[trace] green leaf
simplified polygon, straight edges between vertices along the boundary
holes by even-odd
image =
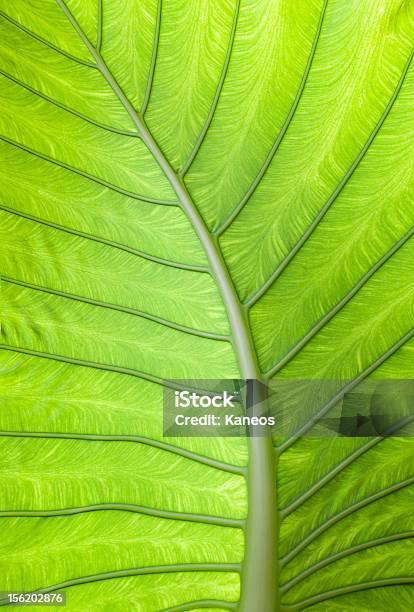
[[[64,590],[69,610],[139,610],[143,612],[238,609],[245,612],[409,610],[414,596],[413,447],[409,422],[384,437],[339,437],[320,434],[325,420],[339,418],[348,395],[368,383],[414,379],[414,105],[414,2],[408,0],[133,0],[0,0],[0,146],[2,159],[0,187],[2,306],[0,461],[0,591]],[[260,401],[262,385],[295,384],[284,430],[275,436],[163,438],[162,428],[163,387],[175,379],[255,379],[254,392]],[[314,380],[326,382],[315,392]]]

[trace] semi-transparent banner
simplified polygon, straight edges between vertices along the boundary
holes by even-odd
[[[164,393],[163,432],[167,437],[256,436],[270,435],[274,437],[308,436],[315,437],[344,437],[409,436],[414,435],[414,380],[366,380],[362,382],[330,380],[276,380],[266,384],[258,380],[183,380],[165,381]]]

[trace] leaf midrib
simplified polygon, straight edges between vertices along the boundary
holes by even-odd
[[[88,49],[103,77],[107,82],[132,120],[143,141],[166,176],[201,243],[207,257],[212,274],[220,291],[229,321],[232,334],[232,343],[239,365],[241,374],[244,379],[260,380],[261,374],[256,354],[246,311],[241,304],[231,279],[217,241],[208,230],[181,177],[175,172],[157,144],[141,116],[134,109],[109,70],[100,54],[90,42],[71,13],[63,0],[56,1]],[[252,607],[258,605],[262,612],[273,612],[276,597],[275,588],[275,575],[277,570],[275,541],[277,536],[277,514],[274,510],[274,503],[276,496],[276,485],[274,472],[275,460],[271,438],[267,437],[259,438],[254,436],[249,439],[250,457],[247,480],[249,499],[249,510],[246,527],[246,541],[241,590],[240,612],[251,612]]]

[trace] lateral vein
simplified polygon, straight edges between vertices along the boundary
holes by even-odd
[[[0,16],[10,23],[18,29],[22,31],[26,34],[35,39],[39,42],[52,49],[58,53],[75,62],[82,65],[86,66],[90,68],[97,69],[94,63],[77,57],[67,52],[44,39],[30,30],[26,28],[21,24],[2,11],[0,11]]]
[[[291,605],[287,604],[284,606],[284,610],[302,610],[302,609],[317,603],[343,595],[370,589],[392,586],[407,584],[414,584],[414,576],[408,576],[406,577],[400,577],[376,580],[354,584],[328,591],[308,598]]]
[[[192,264],[181,263],[161,258],[147,253],[129,246],[108,239],[55,223],[15,209],[5,206],[0,203],[0,209],[11,214],[24,218],[69,234],[73,235],[106,245],[156,263],[169,267],[203,273],[210,273],[207,266]]]
[[[361,456],[371,448],[380,442],[384,438],[374,438],[357,449],[327,473],[304,493],[295,499],[291,503],[280,510],[281,517],[285,518],[291,514],[327,484],[332,480],[346,468],[352,464],[355,460]]]
[[[157,0],[157,12],[155,26],[152,52],[149,70],[145,92],[140,112],[142,117],[144,117],[150,100],[154,79],[156,63],[157,59],[159,42],[161,26],[162,10],[162,0]]]
[[[323,219],[358,167],[384,123],[390,112],[396,100],[404,82],[407,73],[410,67],[414,52],[413,50],[410,54],[399,80],[395,90],[376,125],[360,151],[330,196],[314,219],[293,247],[280,263],[265,283],[254,292],[250,296],[245,302],[246,307],[250,308],[265,294],[268,289],[282,273],[313,233]]]
[[[276,447],[280,453],[283,453],[312,428],[312,426],[318,422],[345,394],[349,392],[380,366],[405,344],[414,337],[414,329],[412,329],[405,334],[385,352],[373,362],[356,377],[348,383],[320,409],[316,415],[315,415],[287,440],[283,443]]]
[[[122,434],[121,435],[99,434],[88,434],[68,432],[52,432],[0,431],[0,436],[9,437],[53,438],[62,439],[71,439],[91,441],[120,442],[128,442],[142,444],[163,450],[210,467],[237,475],[244,476],[246,472],[246,467],[231,464],[215,459],[208,457],[187,449],[173,445],[169,443],[143,436]]]
[[[305,88],[314,58],[319,40],[326,11],[328,0],[324,1],[315,36],[304,72],[299,87],[288,114],[271,148],[264,161],[262,166],[247,191],[238,204],[230,214],[214,232],[214,235],[219,236],[223,234],[238,216],[253,195],[270,165],[281,144],[295,114]]]
[[[72,300],[112,310],[121,312],[149,320],[164,326],[181,332],[199,337],[220,341],[230,342],[231,340],[229,336],[218,334],[212,332],[204,331],[177,323],[133,308],[94,299],[39,285],[1,275],[1,280],[8,283],[18,285],[49,294],[63,297]]]
[[[179,172],[179,177],[184,177],[190,168],[204,141],[213,119],[221,96],[228,70],[234,45],[240,8],[241,0],[236,0],[232,26],[230,33],[228,46],[220,76],[209,112],[201,131],[198,136],[191,152],[188,158]]]
[[[382,257],[363,274],[363,275],[339,301],[316,322],[306,333],[286,354],[286,355],[270,368],[265,374],[266,379],[268,380],[288,364],[330,320],[340,312],[345,306],[366,284],[373,275],[384,266],[384,265],[414,234],[414,227],[413,227],[386,251]]]
[[[160,612],[186,612],[192,610],[208,608],[212,609],[216,608],[219,609],[232,610],[236,610],[237,606],[236,602],[231,602],[219,600],[207,599],[193,601],[164,609]]]
[[[101,123],[82,113],[50,97],[27,84],[18,79],[6,71],[0,70],[0,74],[37,96],[43,99],[53,105],[58,107],[71,114],[103,130],[122,135],[134,138],[139,138],[139,135],[135,132],[124,130],[105,124]]]
[[[118,578],[142,575],[169,573],[194,572],[239,572],[240,569],[239,564],[211,563],[190,563],[188,564],[180,564],[160,565],[144,567],[140,567],[113,571],[71,579],[63,582],[42,588],[37,589],[32,592],[46,593],[55,591],[78,585]],[[9,605],[9,598],[0,599],[0,605]]]
[[[93,368],[106,371],[110,371],[131,376],[145,380],[159,385],[178,390],[182,388],[173,381],[169,381],[153,375],[126,367],[117,366],[110,364],[105,364],[87,360],[45,352],[27,348],[4,344],[0,344],[0,349],[12,351],[35,356],[61,362],[69,363],[75,365]]]
[[[406,487],[414,484],[414,476],[380,490],[370,495],[356,503],[349,506],[342,511],[337,513],[332,516],[313,531],[285,556],[280,559],[281,566],[284,566],[290,562],[311,543],[327,530],[338,522],[352,514],[376,501],[394,493]]]
[[[159,205],[172,206],[178,207],[178,205],[175,201],[161,200],[138,194],[131,192],[100,178],[90,174],[54,158],[40,152],[6,137],[0,134],[0,139],[9,144],[30,154],[67,170],[78,175],[90,180],[119,193],[129,197],[135,199]]]
[[[127,503],[101,503],[86,506],[44,510],[0,510],[0,517],[44,517],[71,516],[86,513],[100,511],[124,511],[167,519],[192,522],[202,523],[234,528],[243,529],[244,525],[244,521],[220,516],[174,511],[170,511],[156,508]]]
[[[298,584],[304,581],[304,580],[318,571],[336,562],[337,561],[367,549],[402,540],[414,538],[414,530],[397,533],[382,537],[369,540],[338,552],[329,556],[317,563],[305,569],[291,580],[281,586],[281,592],[285,593]]]

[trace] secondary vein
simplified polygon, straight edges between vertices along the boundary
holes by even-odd
[[[338,314],[345,306],[366,284],[375,273],[382,268],[387,261],[409,240],[414,236],[414,226],[388,249],[378,261],[374,263],[337,303],[321,317],[289,351],[265,373],[265,377],[269,380],[273,375],[277,373],[287,365],[332,318]]]
[[[406,487],[414,484],[414,476],[384,488],[349,506],[343,510],[335,514],[315,529],[294,548],[290,552],[280,559],[281,566],[284,566],[290,562],[302,551],[310,544],[331,527],[343,519],[364,508],[374,502],[398,491]]]
[[[82,113],[50,97],[27,84],[18,79],[6,71],[0,70],[0,74],[6,78],[14,82],[23,88],[53,105],[62,109],[67,112],[76,116],[90,124],[103,130],[118,134],[135,138],[140,137],[134,132],[124,130],[105,124],[101,123]]]
[[[80,359],[76,358],[42,351],[38,351],[33,349],[4,344],[0,344],[0,349],[5,350],[18,352],[43,358],[75,365],[97,369],[106,371],[110,371],[135,377],[140,378],[159,385],[178,390],[181,390],[181,387],[173,381],[163,379],[159,377],[140,371],[125,367],[117,366],[110,364],[99,363],[94,361]]]
[[[86,66],[90,68],[97,69],[94,63],[77,57],[58,47],[52,43],[44,39],[21,24],[2,11],[0,11],[0,16],[4,19],[23,32],[36,40],[46,46],[52,49],[58,53],[75,62],[82,65]]]
[[[206,608],[215,609],[236,610],[237,607],[237,603],[220,600],[210,599],[203,599],[194,601],[163,609],[161,612],[186,612],[191,610],[202,609]]]
[[[298,584],[299,584],[318,571],[342,559],[371,548],[398,541],[414,538],[414,530],[397,533],[378,538],[372,539],[353,546],[333,554],[307,568],[298,574],[288,582],[287,582],[281,586],[281,592],[285,593]]]
[[[70,516],[92,512],[101,511],[123,511],[146,515],[160,518],[183,521],[202,523],[235,528],[243,529],[245,521],[220,516],[165,510],[136,504],[124,503],[102,503],[85,506],[56,509],[38,510],[0,510],[0,517],[45,517]]]
[[[218,83],[216,88],[211,106],[205,122],[198,136],[191,152],[188,158],[179,172],[179,176],[184,177],[190,168],[202,145],[209,129],[216,111],[220,99],[227,74],[233,49],[235,39],[240,8],[241,0],[236,0],[232,26],[230,33],[228,45],[223,65]]]
[[[406,577],[399,577],[375,580],[361,583],[357,583],[322,593],[297,602],[291,605],[287,603],[284,607],[284,611],[293,610],[298,611],[323,601],[339,596],[370,589],[407,584],[414,584],[414,576],[408,576]]]
[[[131,198],[159,205],[178,206],[177,202],[153,198],[126,190],[110,182],[90,174],[63,162],[31,148],[18,142],[1,135],[0,134],[0,139],[9,144],[30,154],[67,170],[73,173],[104,186],[112,190],[127,196]]]
[[[118,242],[88,233],[56,223],[44,219],[6,206],[0,203],[0,209],[9,213],[61,231],[73,235],[106,245],[156,263],[174,268],[203,273],[209,273],[207,266],[182,263],[158,257]]]
[[[166,442],[150,438],[144,436],[121,434],[117,435],[113,434],[92,434],[68,432],[52,432],[4,431],[0,431],[0,436],[11,437],[48,438],[83,440],[94,442],[94,441],[117,442],[128,442],[142,444],[166,451],[207,466],[241,476],[245,476],[246,472],[246,467],[227,463]]]
[[[277,447],[278,451],[282,453],[288,449],[313,427],[345,394],[349,392],[372,373],[406,343],[414,337],[414,329],[411,329],[358,375],[348,383],[320,409],[316,415],[315,415],[288,439]]]
[[[31,592],[46,593],[64,589],[69,587],[111,579],[135,576],[168,573],[195,572],[233,572],[237,573],[241,570],[239,564],[211,563],[192,563],[187,564],[174,564],[132,568],[128,569],[118,570],[92,575],[80,577],[68,580],[49,586],[37,589]],[[0,605],[9,605],[9,598],[0,600]]]
[[[150,100],[154,80],[155,70],[158,52],[160,33],[161,29],[162,7],[162,0],[158,0],[157,5],[157,13],[156,17],[154,33],[153,46],[149,70],[145,92],[140,112],[142,117],[144,117]]]
[[[283,140],[295,114],[305,88],[314,58],[319,40],[326,11],[328,0],[325,0],[322,9],[315,36],[304,72],[299,87],[288,114],[275,140],[258,173],[254,179],[246,193],[228,217],[218,226],[214,232],[215,236],[221,236],[228,228],[238,216],[253,195],[270,165]]]
[[[1,280],[7,283],[14,284],[52,295],[60,296],[71,300],[125,313],[152,321],[168,328],[188,334],[213,340],[230,342],[229,336],[223,335],[201,330],[180,324],[149,313],[132,308],[87,297],[70,293],[63,291],[35,284],[1,275]]]
[[[311,236],[346,185],[365,156],[389,114],[394,104],[403,85],[405,78],[410,67],[414,52],[413,50],[409,56],[405,66],[392,96],[386,106],[380,118],[363,146],[346,172],[316,216],[302,235],[280,263],[265,283],[249,296],[245,301],[245,305],[250,308],[265,294],[268,289],[281,275],[302,247]]]

